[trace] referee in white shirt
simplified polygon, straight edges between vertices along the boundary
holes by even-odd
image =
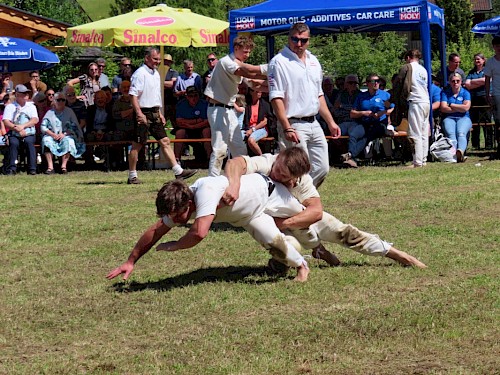
[[[194,170],[183,170],[177,161],[170,145],[170,141],[166,133],[164,126],[166,122],[164,117],[160,110],[162,106],[161,89],[162,91],[162,82],[159,74],[157,68],[161,60],[159,50],[154,47],[147,47],[145,53],[144,64],[138,69],[134,73],[131,78],[131,86],[129,92],[135,115],[134,128],[136,133],[129,156],[129,171],[128,184],[139,184],[142,182],[138,179],[136,169],[139,151],[147,141],[150,134],[158,141],[163,155],[170,164],[176,177],[184,179],[192,176],[198,171]]]

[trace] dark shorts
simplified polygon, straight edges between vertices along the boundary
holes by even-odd
[[[145,144],[147,142],[149,135],[153,136],[158,141],[168,136],[167,135],[163,124],[162,123],[159,110],[141,109],[147,119],[147,125],[139,124],[137,122],[135,114],[134,115],[134,125],[135,137],[134,141],[141,144]]]
[[[184,130],[186,133],[185,139],[197,139],[204,138],[202,133],[205,128],[200,128],[202,129],[181,129]],[[177,131],[182,130],[178,128],[170,132],[175,135]]]

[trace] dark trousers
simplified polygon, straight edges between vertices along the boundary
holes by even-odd
[[[9,165],[8,170],[16,173],[16,161],[18,157],[19,148],[22,142],[24,144],[28,158],[28,171],[36,171],[36,152],[35,147],[36,135],[30,135],[23,138],[21,138],[14,136],[9,136]]]

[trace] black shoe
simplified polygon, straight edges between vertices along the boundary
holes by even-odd
[[[142,180],[141,182],[137,177],[132,177],[134,178],[129,178],[127,182],[127,184],[142,184]]]
[[[191,177],[197,173],[198,171],[199,170],[184,169],[182,173],[178,175],[175,175],[175,178],[178,179],[187,179]]]
[[[29,172],[28,170],[28,175],[36,175],[36,173],[37,175],[36,170],[30,170]]]
[[[16,172],[11,170],[9,170],[5,172],[5,175],[10,175],[12,176],[16,175]]]

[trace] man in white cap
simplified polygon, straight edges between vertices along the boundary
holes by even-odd
[[[7,175],[16,175],[16,163],[18,156],[18,152],[21,142],[25,145],[28,157],[28,175],[36,175],[36,166],[35,133],[36,133],[35,126],[39,122],[37,110],[33,102],[28,101],[30,90],[24,85],[20,84],[15,87],[15,94],[16,100],[12,103],[8,104],[5,108],[2,121],[5,126],[9,131],[9,165],[6,172]]]

